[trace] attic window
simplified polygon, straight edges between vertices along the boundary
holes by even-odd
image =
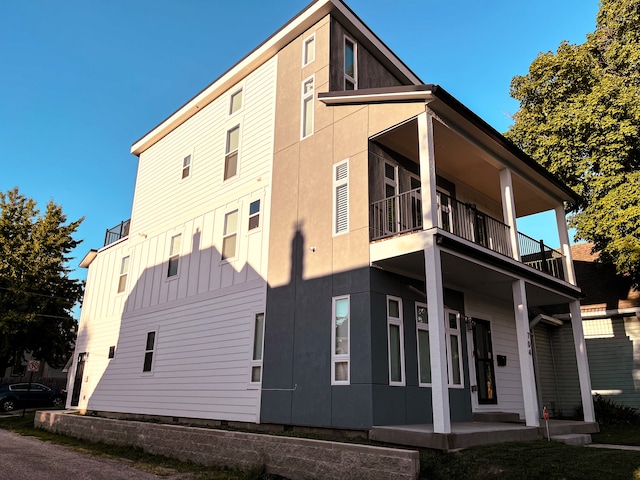
[[[353,40],[346,36],[344,38],[344,90],[355,90],[358,88],[357,83],[357,44]]]
[[[303,66],[307,65],[315,60],[315,33],[313,35],[304,40],[303,47]]]
[[[242,108],[243,95],[241,94],[243,93],[242,89],[241,89],[231,95],[230,99],[230,103],[229,114],[233,114],[238,111]]]

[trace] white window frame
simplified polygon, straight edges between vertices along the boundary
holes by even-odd
[[[158,340],[158,330],[153,330],[147,331],[144,340],[144,348],[143,367],[142,372],[144,375],[148,375],[153,374],[156,361],[156,357]],[[149,336],[152,332],[154,336],[153,339],[153,344],[151,349],[148,348]],[[145,369],[146,365],[147,355],[151,354],[150,366],[148,370]]]
[[[180,269],[180,259],[182,248],[182,233],[177,233],[170,236],[169,243],[169,256],[167,266],[166,275],[166,279],[171,280],[179,277]],[[176,273],[170,276],[171,269],[171,265],[172,261],[177,261]],[[174,249],[174,239],[180,238],[180,242],[177,248],[178,249]]]
[[[422,382],[420,354],[420,338],[419,340],[420,331],[426,331],[430,334],[429,330],[428,315],[428,309],[427,312],[427,323],[418,322],[418,308],[422,308],[427,309],[427,304],[420,302],[415,302],[416,335],[417,354],[418,362],[418,382],[420,387],[431,387],[433,382]],[[429,366],[431,369],[431,360],[429,357]]]
[[[228,110],[229,116],[234,115],[239,112],[244,108],[244,90],[241,86],[239,89],[233,90],[229,97],[229,112]],[[239,95],[240,97],[240,105],[237,109],[233,109],[234,104],[233,100]]]
[[[121,258],[120,269],[118,279],[117,294],[121,294],[127,291],[128,278],[129,270],[130,270],[131,258],[129,254]]]
[[[447,379],[449,388],[464,388],[465,384],[464,380],[463,359],[463,355],[461,337],[461,316],[458,311],[451,309],[444,309],[445,316],[444,314],[447,360]],[[450,348],[452,335],[457,335],[458,353],[458,359],[460,375],[460,384],[454,384],[451,379],[453,368],[453,362],[452,353]],[[449,315],[451,312],[457,316],[457,328],[455,329],[451,328],[449,324]]]
[[[242,129],[240,124],[237,124],[232,127],[226,130],[225,139],[225,150],[223,170],[223,181],[228,181],[238,176],[239,169],[240,155],[240,150]],[[227,176],[227,170],[228,160],[235,154],[236,158],[235,171],[233,175]],[[237,129],[238,135],[237,145],[235,149],[231,150],[230,147],[230,143],[231,133]]]
[[[343,40],[343,63],[342,67],[343,75],[343,89],[347,91],[346,85],[347,80],[354,85],[353,90],[358,90],[358,67],[357,69],[358,61],[358,45],[356,41],[352,38],[347,35],[344,35]],[[346,47],[348,41],[353,45],[353,64],[354,75],[352,76],[347,74],[346,69]]]
[[[260,229],[262,225],[261,211],[262,207],[262,198],[254,199],[249,201],[248,217],[247,224],[248,232],[251,233]],[[257,202],[258,204],[258,208],[257,212],[251,213],[251,207]],[[251,224],[252,220],[257,218],[258,224],[252,227]]]
[[[191,177],[192,169],[193,157],[194,156],[190,153],[187,154],[182,156],[183,160],[182,161],[181,180],[185,180]]]
[[[258,312],[253,315],[253,337],[251,355],[249,375],[249,380],[252,387],[260,387],[262,381],[264,350],[265,312]],[[260,335],[259,358],[256,358],[256,349],[257,345],[256,342],[258,330],[257,325],[259,315],[262,316],[262,323]],[[260,368],[260,381],[254,381],[253,376],[253,372],[255,368]]]
[[[240,210],[237,208],[232,210],[225,213],[223,220],[223,235],[220,253],[222,262],[228,262],[232,261],[237,258],[238,254],[238,243],[239,237],[238,232],[240,224],[241,219],[240,214]],[[224,257],[225,249],[225,240],[232,237],[235,237],[234,241],[235,241],[234,251],[232,256]],[[236,229],[232,232],[227,231],[227,220],[229,216],[234,213],[236,214]]]
[[[333,236],[341,235],[349,232],[350,226],[350,200],[349,196],[350,192],[349,185],[349,158],[333,165]],[[346,228],[342,230],[338,231],[338,216],[340,212],[338,212],[338,203],[337,199],[338,189],[343,187],[346,186]],[[338,170],[346,164],[346,175],[342,178],[338,180]]]
[[[315,98],[315,75],[311,75],[302,81],[301,86],[301,106],[300,129],[300,136],[301,140],[309,137],[314,134]],[[307,119],[305,112],[305,107],[308,101],[311,105],[310,120]],[[311,122],[310,123],[309,133],[305,133],[305,128],[307,120]],[[309,83],[311,81],[311,90],[305,93],[305,85]]]
[[[403,305],[402,298],[389,295],[386,296],[387,324],[388,356],[388,370],[389,386],[405,386],[406,382],[405,367],[404,339],[403,324]],[[391,326],[399,326],[399,341],[400,367],[401,381],[392,381],[392,368],[391,345]],[[398,318],[389,316],[389,300],[398,301]]]
[[[331,385],[350,385],[350,368],[351,336],[350,332],[351,328],[350,307],[350,295],[345,295],[341,296],[332,297],[331,337]],[[347,302],[347,347],[347,353],[336,353],[336,303],[345,299]],[[336,364],[347,363],[347,380],[336,380]]]
[[[302,49],[302,67],[306,66],[315,61],[316,46],[315,37],[315,31],[313,34],[307,37],[303,40]],[[313,42],[311,53],[311,55],[307,56],[307,45],[311,42]]]

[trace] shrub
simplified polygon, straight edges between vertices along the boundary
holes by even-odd
[[[608,398],[604,398],[597,393],[594,397],[594,407],[596,419],[601,425],[640,425],[640,412],[635,408],[618,403],[613,400]],[[581,406],[576,409],[576,416],[583,419],[583,410]]]

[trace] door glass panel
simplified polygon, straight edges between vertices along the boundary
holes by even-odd
[[[451,383],[455,385],[461,385],[460,356],[458,345],[458,335],[450,335],[450,348],[451,354],[452,372]]]

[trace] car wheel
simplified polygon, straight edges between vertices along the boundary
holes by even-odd
[[[4,412],[9,412],[13,411],[16,407],[16,403],[15,400],[11,399],[7,399],[3,400],[0,406]]]
[[[52,405],[55,407],[59,407],[64,405],[64,398],[60,396],[57,396],[52,399]]]

